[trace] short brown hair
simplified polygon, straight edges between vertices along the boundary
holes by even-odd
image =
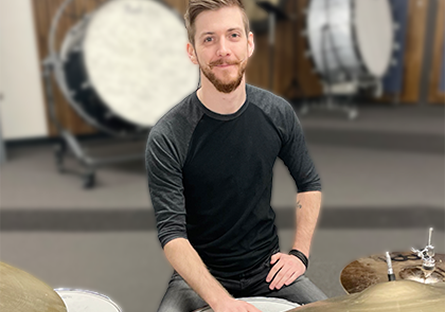
[[[235,6],[240,8],[242,13],[246,35],[247,37],[250,31],[249,22],[242,0],[190,0],[188,8],[184,16],[185,21],[185,25],[187,30],[189,42],[194,46],[196,41],[194,39],[196,31],[195,26],[195,20],[199,14],[205,11],[215,11],[221,8]]]

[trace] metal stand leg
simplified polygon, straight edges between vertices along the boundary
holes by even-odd
[[[139,160],[144,158],[143,152],[110,157],[94,158],[88,155],[77,138],[69,130],[64,128],[57,119],[56,114],[55,104],[51,78],[53,67],[51,59],[47,58],[43,63],[44,69],[43,74],[44,72],[45,95],[49,108],[50,117],[58,132],[61,140],[55,147],[54,155],[57,169],[61,173],[74,173],[80,175],[82,179],[84,188],[87,189],[94,187],[96,180],[95,170],[101,165]],[[64,161],[68,150],[75,156],[82,168],[81,172],[67,170],[64,165]]]

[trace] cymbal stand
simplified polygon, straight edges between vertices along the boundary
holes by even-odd
[[[55,126],[59,134],[61,140],[55,149],[55,156],[57,169],[61,173],[68,172],[78,174],[82,177],[83,183],[83,188],[88,189],[94,187],[95,183],[95,171],[100,166],[144,159],[144,152],[132,153],[117,156],[105,157],[92,157],[74,134],[63,126],[59,121],[56,114],[56,108],[54,96],[53,87],[51,76],[56,73],[54,69],[54,62],[49,55],[43,62],[43,79],[45,87],[45,97],[48,104],[50,119]],[[68,149],[70,150],[83,168],[83,172],[81,173],[66,170],[64,166],[64,159]],[[127,137],[126,140],[135,139],[140,139],[133,137]],[[147,137],[143,137],[144,141]],[[67,90],[62,90],[63,92]]]
[[[425,270],[430,271],[434,270],[435,266],[435,260],[434,258],[435,254],[434,247],[432,244],[432,236],[433,228],[430,228],[429,231],[428,245],[422,250],[420,250],[413,248],[411,250],[416,253],[417,253],[418,257],[422,258],[423,262],[422,267]]]

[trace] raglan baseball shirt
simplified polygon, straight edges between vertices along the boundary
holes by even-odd
[[[163,248],[169,241],[178,238],[188,239],[212,274],[221,277],[236,277],[265,261],[272,251],[279,248],[274,212],[270,205],[272,187],[273,167],[277,157],[283,160],[295,182],[298,192],[316,191],[321,190],[320,180],[307,150],[300,123],[292,107],[283,99],[269,92],[246,84],[246,101],[236,113],[225,115],[218,114],[206,108],[194,92],[163,116],[151,130],[148,138],[146,150],[146,165],[150,195],[156,218],[159,239]]]

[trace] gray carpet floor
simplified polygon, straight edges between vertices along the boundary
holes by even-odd
[[[147,191],[143,161],[107,166],[97,170],[97,185],[91,190],[83,190],[79,177],[69,173],[59,174],[55,168],[52,144],[36,143],[7,144],[8,161],[1,166],[0,183],[1,227],[0,236],[0,260],[29,272],[54,288],[60,287],[90,289],[107,295],[120,305],[124,312],[155,311],[164,293],[171,269],[164,257],[157,239],[152,209]],[[310,267],[307,274],[329,297],[345,295],[339,280],[340,272],[347,264],[358,258],[387,251],[407,251],[412,247],[420,247],[426,245],[429,226],[434,226],[434,244],[438,253],[445,253],[445,213],[444,110],[440,107],[417,108],[395,107],[363,107],[357,120],[349,121],[342,115],[312,111],[301,119],[309,147],[323,182],[323,207],[318,228],[313,241]],[[275,169],[272,207],[276,210],[281,246],[284,251],[290,247],[293,233],[292,215],[295,188],[283,164],[278,160]],[[71,156],[65,163],[68,168],[79,167]]]

